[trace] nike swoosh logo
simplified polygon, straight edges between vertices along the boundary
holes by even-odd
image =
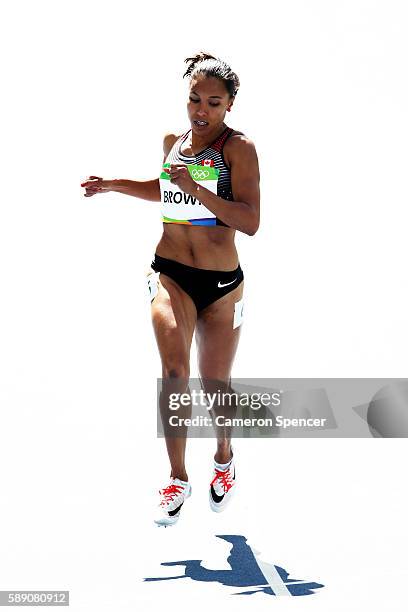
[[[180,506],[173,510],[169,511],[168,510],[168,515],[170,516],[174,516],[179,511],[182,506],[184,502],[183,501]]]
[[[212,484],[211,487],[211,494],[212,498],[216,503],[220,503],[223,499],[225,494],[221,495],[223,496],[218,496],[215,492],[215,491]]]
[[[218,287],[221,288],[229,285],[235,282],[236,281],[236,277],[234,280],[228,283],[224,283],[223,285],[220,281],[218,283]]]

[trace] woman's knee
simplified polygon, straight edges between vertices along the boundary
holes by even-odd
[[[187,392],[189,385],[189,364],[181,361],[179,362],[171,362],[163,363],[162,368],[162,372],[161,389],[160,387],[161,407],[164,400],[164,407],[168,408],[168,397],[173,394],[179,394]]]
[[[184,380],[188,380],[190,373],[190,368],[188,362],[181,360],[175,361],[177,360],[164,360],[162,364],[162,378],[171,380],[176,381],[177,379]]]

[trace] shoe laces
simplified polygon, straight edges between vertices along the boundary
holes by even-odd
[[[181,493],[182,489],[184,488],[180,485],[176,485],[172,483],[166,487],[158,491],[162,495],[162,499],[160,503],[161,506],[165,506],[173,501],[174,497]]]
[[[210,485],[211,487],[218,479],[222,486],[225,493],[231,488],[233,484],[232,479],[232,475],[229,467],[225,470],[219,470],[215,467],[215,475]]]

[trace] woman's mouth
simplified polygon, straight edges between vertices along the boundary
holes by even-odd
[[[193,122],[197,127],[202,128],[206,127],[208,124],[209,123],[205,121],[195,120]]]

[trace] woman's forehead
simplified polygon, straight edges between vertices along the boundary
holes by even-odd
[[[190,82],[190,91],[194,90],[198,93],[202,93],[211,96],[211,95],[218,96],[224,96],[228,94],[225,86],[222,80],[218,78],[214,77],[207,77],[204,75],[198,75],[197,77],[193,77]]]

